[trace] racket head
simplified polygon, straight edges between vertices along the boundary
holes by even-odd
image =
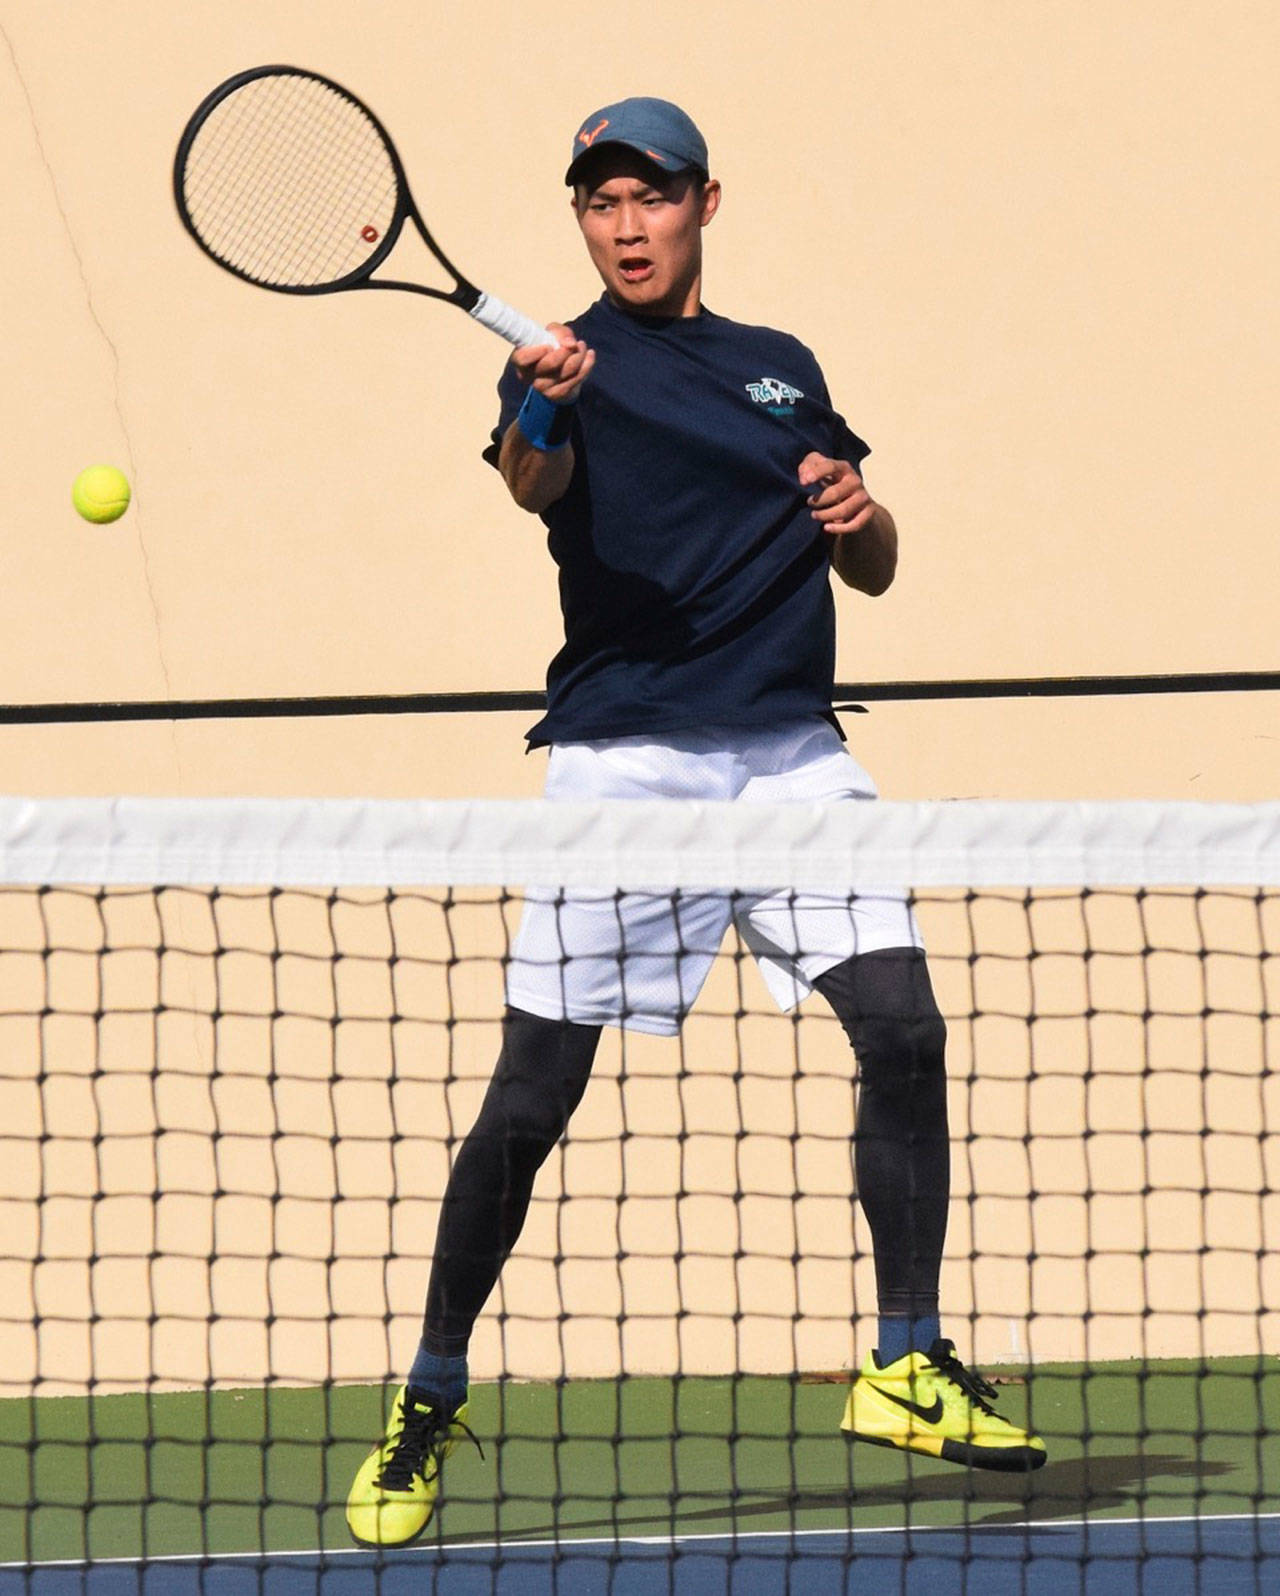
[[[412,215],[421,230],[399,154],[379,119],[351,92],[322,74],[286,65],[265,65],[235,74],[209,93],[191,116],[178,142],[173,175],[175,201],[183,224],[205,253],[224,269],[249,282],[281,293],[318,294],[361,286],[392,251],[406,219]]]

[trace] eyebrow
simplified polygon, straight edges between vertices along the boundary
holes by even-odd
[[[638,188],[631,191],[634,197],[644,197],[655,194],[662,196],[664,191],[656,186],[641,182]],[[587,192],[588,204],[601,197],[608,199],[620,197],[614,194],[604,194],[604,184]]]

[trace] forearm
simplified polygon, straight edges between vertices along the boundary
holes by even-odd
[[[831,561],[837,575],[847,585],[871,596],[879,596],[891,585],[896,571],[898,544],[897,531],[892,515],[884,506],[876,504],[870,521],[860,529],[832,536]]]
[[[566,326],[553,322],[548,330],[560,340],[558,345],[518,349],[511,360],[527,391],[519,416],[508,426],[499,448],[498,467],[514,500],[522,509],[541,514],[567,491],[574,467],[574,451],[569,440],[574,401],[594,366],[595,353]]]
[[[561,497],[568,487],[574,465],[574,453],[572,443],[550,452],[537,449],[527,439],[517,422],[513,422],[504,434],[499,455],[499,469],[513,499],[521,508],[533,513],[540,513]]]

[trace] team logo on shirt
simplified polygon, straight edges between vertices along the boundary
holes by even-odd
[[[800,390],[776,378],[764,376],[757,381],[746,383],[746,391],[753,402],[765,405],[773,415],[788,415],[793,408],[796,401],[805,397]]]

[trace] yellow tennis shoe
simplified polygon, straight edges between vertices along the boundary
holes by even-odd
[[[1041,1438],[1021,1430],[993,1410],[996,1388],[957,1359],[953,1342],[938,1339],[925,1354],[915,1350],[882,1369],[870,1355],[850,1391],[841,1427],[854,1439],[929,1455],[979,1468],[1019,1472],[1039,1468],[1046,1460],[1046,1449]]]
[[[346,1519],[354,1540],[371,1547],[401,1547],[412,1543],[424,1532],[432,1516],[439,1489],[441,1465],[464,1436],[480,1444],[465,1423],[469,1407],[465,1401],[450,1416],[434,1405],[427,1394],[405,1386],[397,1394],[382,1442],[371,1451],[357,1473],[347,1500]]]

